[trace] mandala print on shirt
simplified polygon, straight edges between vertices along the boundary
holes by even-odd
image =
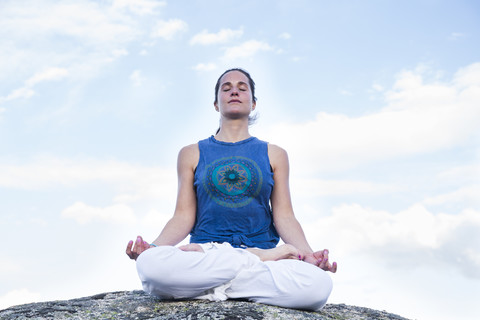
[[[211,198],[219,205],[227,207],[236,208],[244,206],[250,203],[260,192],[263,180],[261,171],[257,164],[253,160],[243,157],[227,157],[215,161],[208,166],[205,172],[204,187]]]

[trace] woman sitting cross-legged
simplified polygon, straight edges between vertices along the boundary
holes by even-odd
[[[301,226],[296,218],[292,207],[288,181],[289,169],[287,153],[281,148],[251,136],[248,129],[251,113],[256,107],[255,84],[249,74],[241,69],[229,69],[220,76],[215,87],[214,107],[220,114],[220,128],[215,135],[183,148],[178,155],[178,192],[175,212],[158,237],[150,244],[140,237],[128,243],[126,252],[129,257],[137,261],[137,270],[145,291],[158,297],[167,299],[190,298],[216,300],[225,300],[231,298],[242,298],[266,304],[309,310],[318,310],[324,306],[332,289],[332,281],[326,271],[336,272],[337,264],[329,261],[328,250],[313,251],[308,243]],[[191,244],[174,247],[189,235]],[[280,238],[284,241],[285,245],[277,246]]]

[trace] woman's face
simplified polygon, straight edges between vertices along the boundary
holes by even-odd
[[[227,73],[221,78],[218,93],[218,101],[214,104],[216,110],[220,112],[222,116],[238,118],[249,115],[251,111],[255,109],[256,104],[253,100],[252,93],[247,76],[239,71],[232,71]]]

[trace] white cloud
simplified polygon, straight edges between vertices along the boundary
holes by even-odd
[[[167,2],[166,1],[146,0],[113,0],[113,8],[127,9],[131,11],[136,14],[142,15],[155,14],[157,8],[166,6]]]
[[[200,63],[196,65],[196,66],[192,68],[197,71],[211,71],[216,69],[218,67],[213,63],[209,63],[203,64],[205,63]]]
[[[0,163],[0,187],[32,190],[63,186],[71,187],[91,183],[96,183],[100,182],[112,185],[126,192],[134,192],[135,194],[152,195],[160,191],[162,195],[167,191],[171,189],[171,185],[176,183],[175,168],[149,167],[132,165],[124,162],[92,160],[79,160],[63,159],[51,157],[40,157],[27,164],[14,164]]]
[[[21,268],[19,264],[12,259],[10,259],[6,257],[1,257],[0,260],[0,274],[4,275],[7,274],[12,274],[16,272]]]
[[[238,38],[243,35],[243,29],[236,30],[228,29],[222,29],[217,33],[208,33],[208,31],[204,30],[200,33],[195,35],[190,41],[190,44],[193,45],[199,44],[200,45],[208,45],[225,43]]]
[[[22,87],[22,88],[15,89],[15,90],[5,97],[0,97],[0,103],[2,103],[8,101],[19,99],[27,99],[31,97],[35,94],[35,91],[30,88],[26,87]]]
[[[128,55],[128,51],[126,49],[122,48],[118,49],[116,49],[112,51],[112,54],[114,58],[123,57],[121,56],[126,56]]]
[[[357,194],[365,194],[376,195],[394,192],[399,190],[399,187],[394,185],[366,181],[346,180],[327,180],[312,178],[292,178],[292,190],[295,190],[295,194],[308,195],[309,197],[346,195]]]
[[[476,183],[476,182],[480,181],[480,164],[473,164],[471,165],[466,165],[455,167],[450,168],[438,174],[438,178],[448,182],[455,181],[464,184]]]
[[[255,40],[250,40],[243,43],[237,46],[226,48],[223,58],[228,61],[245,58],[249,58],[255,55],[259,52],[264,51],[272,51],[273,49],[268,43]]]
[[[459,70],[451,81],[442,83],[438,82],[424,83],[422,74],[408,71],[400,74],[393,88],[385,93],[387,104],[385,108],[375,113],[358,117],[350,117],[343,115],[321,112],[312,120],[305,123],[285,123],[276,125],[266,132],[269,141],[281,141],[292,157],[299,161],[295,167],[323,170],[349,167],[368,162],[383,160],[401,156],[408,156],[427,153],[453,147],[480,138],[478,128],[480,121],[480,66],[478,63]],[[298,141],[313,141],[308,144],[299,144]]]
[[[32,37],[39,37],[46,40],[46,37],[57,35],[75,38],[84,44],[92,43],[99,44],[103,42],[110,43],[114,41],[130,39],[134,36],[135,32],[132,28],[132,24],[127,17],[105,5],[93,2],[70,2],[56,3],[48,1],[31,2],[29,6],[6,6],[3,16],[6,17],[2,24],[5,32],[9,31],[23,39],[28,34]]]
[[[453,32],[449,35],[448,39],[451,40],[456,40],[464,38],[467,36],[465,33],[459,32]]]
[[[384,91],[384,87],[382,85],[378,84],[373,84],[372,87],[373,90],[377,92],[381,92]]]
[[[172,216],[173,210],[167,206],[160,206],[160,208],[150,209],[148,211],[144,216],[140,217],[135,213],[133,208],[126,204],[122,203],[118,203],[104,207],[97,207],[91,206],[79,201],[61,211],[61,217],[74,220],[80,224],[85,224],[97,221],[102,222],[132,226],[138,224],[143,227],[164,226]],[[116,199],[117,201],[125,197],[125,195]],[[127,201],[132,201],[132,199],[127,199]]]
[[[68,75],[68,71],[66,69],[62,68],[55,67],[51,67],[41,72],[39,72],[35,74],[30,78],[26,81],[26,86],[31,87],[41,82],[48,81],[58,80],[63,78]]]
[[[458,203],[475,205],[476,207],[480,208],[480,185],[473,185],[469,186],[466,186],[452,192],[447,193],[438,195],[431,197],[426,198],[423,202],[426,205],[439,205],[447,203]]]
[[[87,223],[91,221],[100,221],[124,224],[142,222],[135,216],[134,212],[142,213],[153,208],[171,216],[174,209],[176,193],[176,187],[177,182],[176,171],[174,167],[150,167],[133,165],[120,162],[91,160],[75,161],[66,159],[50,158],[41,158],[32,163],[20,165],[16,164],[12,165],[0,164],[0,188],[31,190],[40,190],[47,192],[61,188],[102,188],[106,194],[112,194],[113,205],[102,207],[94,207],[79,201],[62,211],[62,216],[73,219],[79,223]],[[31,221],[30,222],[42,225],[42,221]]]
[[[342,90],[339,90],[339,93],[342,95],[347,96],[351,96],[352,94],[353,93],[349,91],[344,89],[340,89]]]
[[[473,90],[477,89],[480,84],[480,62],[477,62],[466,67],[462,68],[455,74],[453,82],[456,86],[460,87],[464,87],[468,90],[470,86],[476,86],[477,88],[470,88]],[[479,92],[476,91],[474,92],[468,92],[474,94]]]
[[[144,79],[141,74],[141,71],[139,70],[134,70],[130,76],[130,80],[132,81],[133,85],[137,87],[141,86],[144,80]]]
[[[172,216],[171,212],[167,213],[162,213],[157,210],[150,210],[142,219],[141,221],[143,225],[148,226],[165,226]]]
[[[188,24],[180,19],[171,19],[167,21],[158,21],[152,32],[152,37],[157,38],[162,38],[166,40],[172,40],[175,35],[179,33],[185,32],[188,28]]]
[[[287,40],[291,38],[291,34],[287,32],[283,32],[285,33],[281,33],[278,37],[282,39]]]
[[[407,209],[397,213],[374,210],[355,204],[338,206],[332,209],[332,215],[320,219],[315,223],[304,224],[304,228],[310,241],[315,244],[324,243],[330,238],[332,251],[338,255],[343,256],[359,252],[368,259],[372,259],[397,268],[404,268],[408,269],[416,267],[434,265],[458,269],[466,276],[480,279],[480,235],[478,231],[480,227],[480,212],[467,209],[455,215],[439,214],[434,214],[421,205],[417,204]]]
[[[132,208],[124,204],[115,204],[104,208],[88,206],[82,202],[77,202],[62,211],[61,215],[65,218],[71,218],[81,224],[85,224],[95,220],[106,222],[125,224],[134,224],[137,220]]]
[[[25,81],[25,86],[21,88],[16,89],[12,92],[6,97],[0,97],[0,103],[17,99],[27,99],[33,96],[35,92],[32,88],[39,83],[47,81],[54,81],[62,79],[68,75],[68,71],[63,68],[52,67],[45,70],[36,73]]]
[[[98,73],[102,66],[121,56],[119,54],[133,40],[143,36],[143,32],[140,18],[136,19],[119,8],[108,2],[56,2],[44,0],[28,2],[28,5],[19,5],[15,2],[7,2],[0,11],[0,37],[5,40],[0,43],[0,67],[3,71],[0,75],[0,81],[8,81],[10,86],[29,78],[30,86],[42,81],[43,77],[55,79],[66,75],[66,69],[70,78],[83,79],[88,78]],[[64,68],[51,68],[51,61],[55,61]]]
[[[40,300],[41,295],[39,293],[33,292],[27,289],[23,288],[24,289],[18,289],[11,291],[0,297],[0,309],[4,309],[13,306],[26,303],[36,302]]]

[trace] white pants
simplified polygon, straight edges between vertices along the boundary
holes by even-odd
[[[325,305],[332,289],[332,281],[327,273],[314,265],[298,260],[261,261],[257,256],[243,249],[234,248],[229,244],[208,243],[202,245],[205,252],[186,252],[171,246],[162,246],[146,250],[137,258],[137,269],[144,291],[160,298],[168,299],[189,298],[215,300],[225,300],[229,298],[243,298],[256,302],[284,307],[312,310],[319,310]]]

